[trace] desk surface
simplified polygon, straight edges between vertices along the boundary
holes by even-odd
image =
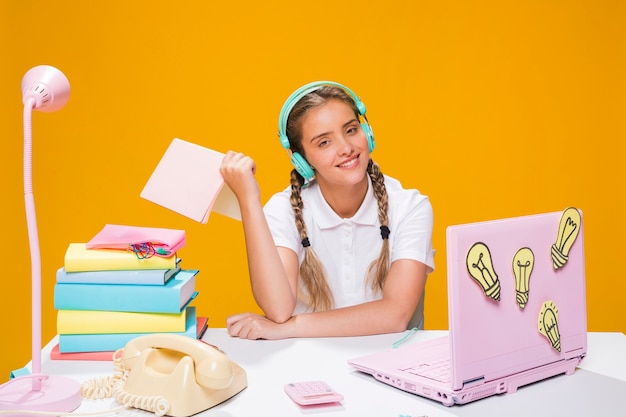
[[[626,390],[626,336],[622,333],[588,333],[588,353],[577,372],[570,376],[561,376],[520,388],[516,394],[495,396],[462,406],[445,407],[433,401],[416,396],[378,382],[371,377],[356,371],[347,364],[347,359],[390,348],[401,337],[403,333],[360,337],[303,339],[290,339],[275,341],[251,341],[230,337],[224,328],[207,329],[204,340],[219,347],[234,361],[247,371],[248,388],[233,398],[198,415],[204,417],[293,416],[310,415],[398,417],[437,416],[469,416],[502,415],[513,416],[546,415],[581,416],[598,415],[607,416],[624,414],[621,403]],[[345,397],[340,405],[305,408],[300,407],[290,400],[282,389],[285,383],[308,380],[324,380]],[[45,374],[67,376],[81,383],[92,378],[112,375],[112,362],[56,361],[49,359],[50,348],[56,343],[56,337],[43,349],[42,370]],[[107,408],[111,400],[84,401],[78,411],[92,411]],[[446,331],[421,331],[414,334],[405,344],[445,335]]]

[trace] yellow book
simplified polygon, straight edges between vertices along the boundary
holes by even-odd
[[[186,328],[186,322],[187,308],[180,313],[154,313],[132,312],[104,311],[80,310],[57,310],[57,334],[97,334],[122,333],[184,332]]]
[[[86,249],[86,243],[70,243],[65,254],[64,265],[66,272],[96,271],[109,270],[126,270],[149,269],[172,269],[176,268],[176,253],[169,257],[153,256],[147,258],[141,259],[132,251],[116,249]]]

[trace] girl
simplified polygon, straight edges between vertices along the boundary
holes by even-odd
[[[405,331],[409,327],[423,328],[423,300],[426,277],[434,268],[432,244],[433,212],[428,198],[415,190],[403,189],[398,181],[382,174],[378,166],[369,156],[374,147],[374,136],[365,116],[365,106],[351,90],[337,83],[323,81],[308,84],[295,91],[286,101],[279,118],[279,137],[292,158],[291,186],[271,198],[263,208],[260,199],[260,191],[255,176],[255,163],[249,156],[230,151],[225,156],[220,171],[228,185],[238,198],[242,217],[252,292],[265,316],[245,312],[227,318],[227,329],[232,336],[251,339],[279,339],[293,337],[351,336]]]

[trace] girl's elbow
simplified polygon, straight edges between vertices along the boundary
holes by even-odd
[[[278,324],[282,324],[288,321],[292,316],[291,314],[277,313],[273,313],[269,314],[266,314],[266,317],[270,320]]]
[[[257,304],[261,309],[266,318],[276,323],[281,324],[289,320],[293,315],[296,305],[296,300],[287,300],[274,298],[267,300],[261,300],[257,299]]]
[[[408,329],[410,324],[413,317],[414,311],[396,311],[395,314],[391,314],[389,318],[389,324],[388,328],[389,332],[393,333],[398,332],[403,332]]]
[[[389,329],[389,333],[398,333],[406,331],[408,329],[409,321],[410,320],[395,320],[390,324]]]
[[[268,308],[264,310],[265,317],[274,322],[278,324],[284,323],[290,319],[293,315],[293,308]]]

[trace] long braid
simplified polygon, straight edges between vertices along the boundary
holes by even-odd
[[[378,203],[378,215],[381,226],[381,235],[383,240],[380,255],[369,267],[368,272],[368,279],[371,283],[372,289],[377,290],[382,290],[388,273],[389,267],[390,252],[388,239],[390,231],[388,227],[388,196],[384,181],[384,177],[380,170],[379,166],[370,158],[367,170],[372,182],[374,195]]]
[[[290,200],[295,217],[295,221],[302,244],[305,249],[304,260],[300,267],[300,273],[304,286],[307,290],[308,294],[307,304],[315,311],[322,311],[331,309],[333,305],[333,297],[325,276],[322,264],[309,242],[305,223],[302,214],[303,205],[300,193],[304,180],[294,168],[291,173],[291,195]],[[300,296],[304,295],[300,290]]]

